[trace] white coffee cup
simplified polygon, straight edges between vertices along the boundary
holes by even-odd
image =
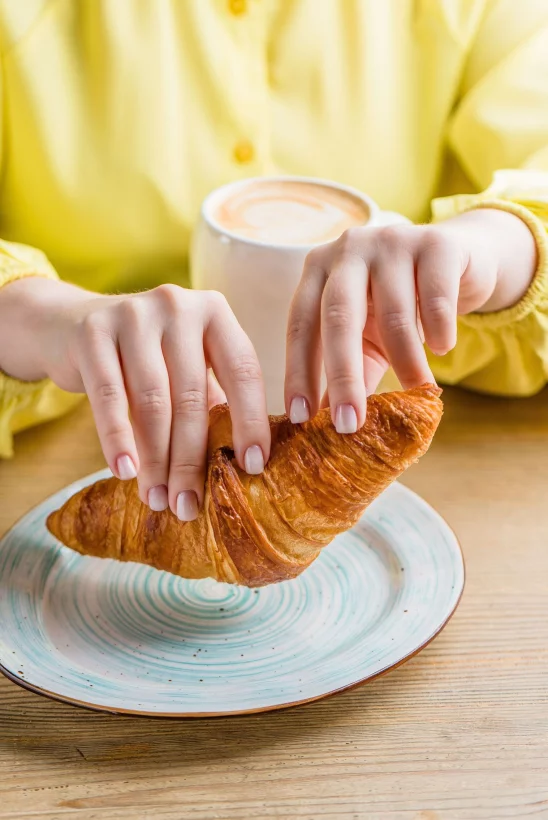
[[[261,365],[266,387],[268,411],[275,414],[284,412],[285,340],[290,303],[301,276],[306,254],[326,239],[300,242],[293,235],[284,242],[283,225],[274,238],[259,238],[243,234],[219,221],[218,212],[222,205],[241,195],[243,188],[267,184],[288,183],[318,186],[347,196],[349,201],[363,205],[365,217],[361,224],[377,226],[409,222],[403,215],[392,212],[382,211],[372,199],[358,190],[326,180],[304,177],[280,176],[248,179],[231,183],[213,191],[203,202],[199,221],[194,234],[191,251],[191,273],[193,286],[198,289],[217,290],[225,295],[239,322],[253,343]]]

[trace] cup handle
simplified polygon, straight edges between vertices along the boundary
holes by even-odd
[[[376,216],[374,224],[380,226],[402,224],[412,224],[408,218],[396,212],[390,211],[379,211]]]

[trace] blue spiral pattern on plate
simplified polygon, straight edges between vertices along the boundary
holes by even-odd
[[[39,691],[98,708],[142,714],[188,715],[237,713],[270,709],[321,697],[379,674],[414,653],[438,632],[455,609],[463,589],[464,571],[461,551],[451,530],[425,502],[400,484],[392,485],[370,508],[354,529],[336,539],[298,579],[256,590],[209,581],[188,581],[144,566],[80,556],[58,544],[45,528],[45,517],[75,491],[110,473],[103,471],[71,485],[30,512],[0,542],[0,663],[10,676]]]

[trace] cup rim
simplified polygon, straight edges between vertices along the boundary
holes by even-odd
[[[255,176],[233,181],[216,188],[209,193],[203,201],[200,210],[201,217],[208,227],[221,235],[247,245],[276,249],[302,251],[307,251],[326,243],[317,242],[313,243],[293,244],[275,243],[243,236],[221,225],[212,215],[212,210],[216,203],[224,197],[229,191],[238,189],[257,182],[296,182],[313,184],[334,189],[348,194],[361,201],[369,210],[370,217],[366,225],[372,224],[380,213],[381,209],[373,199],[358,189],[325,178],[286,174],[284,175],[275,175]]]

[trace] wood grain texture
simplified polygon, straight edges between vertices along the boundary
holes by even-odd
[[[278,713],[228,719],[179,721],[110,717],[51,702],[0,679],[0,820],[33,817],[48,820],[128,820],[136,818],[226,820],[290,818],[297,820],[484,820],[548,816],[548,393],[525,401],[494,400],[446,390],[446,415],[430,452],[404,481],[433,504],[455,529],[463,545],[467,566],[467,587],[459,610],[440,638],[402,668],[366,686],[305,707]],[[69,417],[19,436],[16,460],[0,463],[0,533],[47,495],[103,465],[88,407],[82,407]]]

